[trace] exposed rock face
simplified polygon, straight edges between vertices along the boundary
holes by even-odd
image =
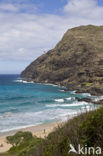
[[[89,92],[93,94],[99,95],[103,94],[103,26],[95,26],[89,25],[87,26],[82,26],[70,29],[64,35],[64,36],[61,41],[57,44],[55,48],[49,51],[41,56],[33,62],[21,73],[21,77],[27,80],[32,80],[36,82],[42,82],[49,83],[58,84],[66,86],[69,90],[76,90],[79,92]]]

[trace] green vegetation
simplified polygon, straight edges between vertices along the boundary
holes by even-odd
[[[32,149],[34,150],[38,145],[42,143],[43,139],[39,138],[35,137],[37,136],[32,136],[32,133],[30,132],[24,132],[20,131],[18,132],[13,136],[8,136],[7,138],[7,142],[11,144],[12,146],[12,147],[7,153],[1,154],[0,155],[1,156],[27,156],[31,154],[32,153]]]
[[[103,95],[103,26],[97,26],[89,25],[87,26],[82,26],[70,29],[64,35],[61,41],[57,44],[55,48],[49,51],[38,58],[33,62],[21,73],[21,77],[29,81],[31,80],[37,82],[50,83],[62,85],[72,90],[76,90],[79,92],[89,92],[94,95]]]
[[[13,136],[7,138],[8,140],[13,146],[8,152],[3,155],[0,155],[1,156],[76,156],[76,154],[72,153],[68,154],[70,147],[69,145],[72,144],[77,150],[79,144],[84,147],[85,147],[86,144],[89,147],[101,147],[101,148],[103,152],[103,107],[100,107],[99,109],[89,112],[84,113],[70,120],[63,125],[58,126],[58,127],[54,132],[50,133],[48,137],[43,140],[39,138],[35,137],[32,136],[31,133],[27,132],[19,132]],[[100,155],[103,156],[103,153]],[[91,156],[93,155],[91,152]]]
[[[24,132],[20,131],[13,136],[8,136],[7,139],[8,143],[10,143],[13,147],[17,147],[18,146],[22,143],[26,141],[28,141],[32,140],[33,136],[32,137],[32,133],[28,132]]]

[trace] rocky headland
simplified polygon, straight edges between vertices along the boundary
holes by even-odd
[[[69,90],[75,90],[78,92],[87,92],[92,94],[93,95],[103,95],[103,26],[97,26],[90,25],[86,26],[81,26],[68,30],[64,35],[61,41],[57,44],[55,48],[49,51],[38,58],[27,67],[21,74],[21,76],[24,80],[37,82],[44,83],[50,83],[64,86]]]

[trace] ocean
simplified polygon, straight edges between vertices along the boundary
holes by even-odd
[[[0,75],[0,132],[6,132],[12,130],[18,129],[31,126],[55,121],[60,120],[65,120],[82,112],[89,109],[93,109],[95,108],[93,104],[89,104],[85,102],[77,102],[76,97],[82,98],[87,97],[91,97],[96,99],[98,97],[93,97],[89,94],[88,93],[80,94],[76,94],[75,91],[65,91],[65,88],[50,84],[42,84],[30,82],[23,81],[21,80],[19,75]]]

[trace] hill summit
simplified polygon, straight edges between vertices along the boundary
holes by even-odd
[[[103,95],[103,26],[97,26],[89,25],[87,26],[81,26],[68,30],[64,35],[61,41],[57,44],[55,48],[49,51],[38,58],[33,62],[21,73],[21,77],[27,81],[31,81],[43,83],[51,83],[65,86],[69,90],[75,90],[79,92],[88,92],[94,95]]]

